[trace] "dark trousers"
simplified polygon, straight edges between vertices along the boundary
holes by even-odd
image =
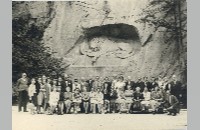
[[[18,105],[19,103],[18,107],[18,111],[21,111],[23,106],[24,109],[22,110],[27,111],[27,107],[28,97],[28,92],[25,90],[19,92],[19,96]]]

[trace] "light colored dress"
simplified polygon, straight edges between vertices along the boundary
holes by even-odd
[[[32,84],[30,84],[28,89],[28,93],[29,97],[33,97],[36,92],[36,86]]]
[[[90,95],[90,102],[93,104],[98,104],[97,97],[97,92],[90,92],[89,97]]]
[[[49,101],[50,106],[54,106],[58,104],[59,96],[59,92],[50,92]]]
[[[97,103],[99,104],[103,104],[103,93],[101,92],[97,92]]]

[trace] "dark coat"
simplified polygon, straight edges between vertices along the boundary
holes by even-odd
[[[124,84],[127,84],[125,86],[125,90],[129,89],[128,88],[128,85],[130,85],[132,90],[135,90],[136,86],[134,81],[128,81]]]
[[[171,88],[170,91],[171,89],[171,94],[177,97],[178,98],[179,98],[179,94],[181,94],[181,85],[182,85],[180,81],[173,82],[173,81],[169,84],[171,84]]]

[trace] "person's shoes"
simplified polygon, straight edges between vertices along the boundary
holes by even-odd
[[[176,113],[173,113],[172,116],[176,116]]]
[[[157,113],[154,111],[151,113],[154,115]]]
[[[171,113],[166,114],[169,115],[171,115]]]

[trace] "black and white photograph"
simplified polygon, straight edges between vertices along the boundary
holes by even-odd
[[[12,130],[123,130],[187,130],[187,0],[106,0],[81,0],[79,1],[12,1]]]

